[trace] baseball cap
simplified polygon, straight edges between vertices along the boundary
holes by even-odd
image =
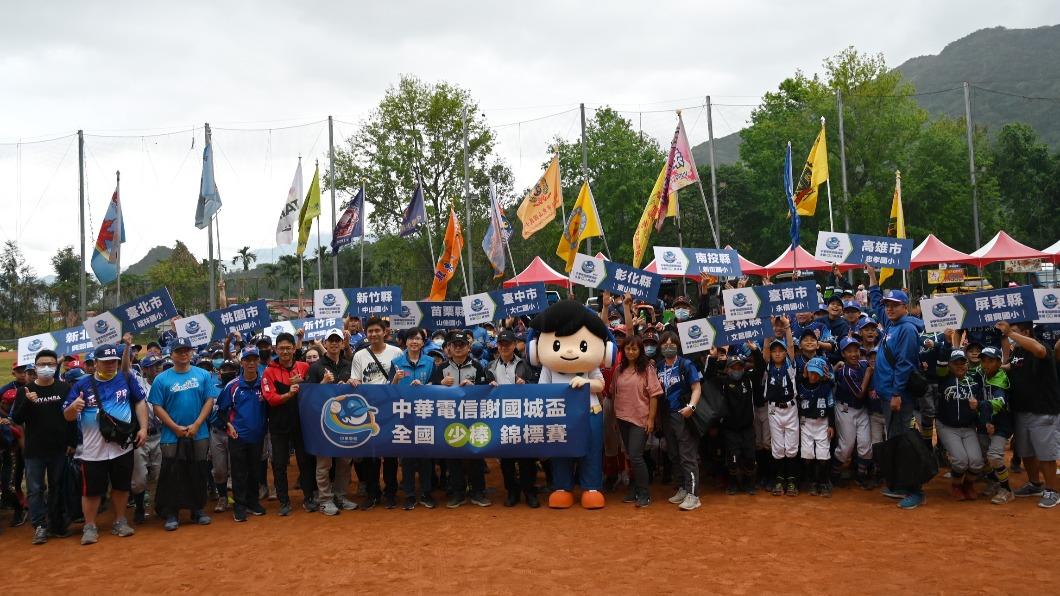
[[[268,346],[272,346],[272,340],[270,336],[262,334],[262,335],[257,336],[253,342],[255,346],[260,346],[263,344]],[[342,337],[342,333],[340,331],[339,335]],[[330,338],[330,330],[328,335]]]
[[[151,367],[162,362],[162,358],[151,355],[149,355],[140,362],[141,369]]]
[[[856,345],[860,346],[861,344],[859,340],[855,338],[851,337],[845,337],[839,341],[839,345],[840,351],[845,350],[848,346],[852,345]]]
[[[816,339],[818,338],[817,333],[811,328],[804,328],[799,335],[798,340],[800,341],[808,335],[812,336]]]
[[[859,303],[855,301],[843,301],[843,310],[855,310],[860,311],[861,307]]]
[[[822,376],[826,376],[827,363],[822,357],[814,357],[807,362],[806,367],[807,371],[816,373]]]
[[[457,343],[471,344],[471,337],[463,330],[454,330],[449,332],[446,338],[446,345]]]
[[[74,358],[66,362],[66,366],[69,368],[82,368],[82,363],[78,358]]]
[[[240,356],[240,361],[251,357],[256,357],[254,358],[260,357],[259,352],[256,348],[250,347],[252,348],[247,348],[242,352]]]
[[[432,357],[436,355],[444,357],[444,352],[439,348],[435,346],[430,348],[426,350],[426,354]]]
[[[878,327],[878,324],[872,319],[868,317],[864,317],[857,322],[855,330],[859,331],[868,326]]]
[[[779,347],[786,350],[787,345],[784,339],[774,338],[769,344],[769,349],[773,349],[775,347]]]
[[[97,348],[94,355],[96,360],[101,361],[120,360],[120,356],[116,347],[112,344],[103,344]]]
[[[503,329],[498,335],[496,341],[497,343],[506,342],[513,343],[516,341],[516,337],[515,333],[508,329]]]
[[[625,335],[627,334],[627,328],[625,324],[620,324],[612,327],[612,332],[616,334],[620,334]]]
[[[882,300],[885,301],[894,302],[904,304],[908,304],[909,300],[908,296],[903,290],[888,290]]]
[[[691,307],[691,304],[687,297],[683,296],[679,296],[672,302],[675,307],[679,304],[683,304]]]
[[[170,346],[171,348],[171,352],[175,352],[181,349],[193,349],[194,347],[191,342],[190,338],[184,337],[178,337],[173,340]]]
[[[82,361],[83,363],[94,362],[95,358],[94,353],[90,352],[84,356]]]
[[[963,350],[954,350],[950,352],[949,358],[949,362],[954,362],[960,360],[967,360],[967,355]]]
[[[239,369],[238,363],[233,360],[224,360],[218,369]]]
[[[86,375],[86,374],[82,369],[78,368],[71,368],[63,375],[63,378],[67,383],[71,383],[82,377]]]
[[[1000,360],[1002,357],[1000,350],[995,347],[992,346],[983,348],[980,354],[980,358],[991,358]]]
[[[817,307],[817,309],[813,312],[826,312],[827,310],[827,304],[825,303],[820,303]]]
[[[342,340],[344,337],[343,331],[336,328],[332,328],[327,330],[324,337],[325,340],[329,339],[333,337],[337,337]],[[257,343],[255,341],[255,346]]]
[[[727,365],[731,365],[738,364],[742,365],[746,364],[747,358],[743,355],[734,351],[733,353],[729,354],[727,358]]]
[[[841,294],[834,292],[829,296],[825,304],[830,304],[834,302],[838,302],[845,307],[845,305],[842,299]]]

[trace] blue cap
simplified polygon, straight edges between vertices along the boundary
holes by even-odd
[[[827,311],[827,304],[823,303],[820,303],[817,308],[815,312],[818,311]]]
[[[841,294],[833,292],[827,300],[825,304],[829,304],[833,302],[839,302],[843,305],[843,301],[841,295]]]
[[[769,349],[771,349],[775,346],[779,345],[781,347],[786,350],[787,346],[786,342],[783,339],[775,338],[769,343]]]
[[[816,373],[822,376],[827,376],[827,370],[828,364],[822,357],[814,357],[807,362],[806,367],[806,371]]]
[[[908,296],[903,290],[888,290],[882,299],[884,301],[894,302],[904,304],[908,304],[909,300]]]
[[[82,377],[86,375],[85,371],[80,368],[73,368],[65,372],[63,377],[66,382],[71,383]]]
[[[878,323],[869,317],[862,317],[857,323],[855,329],[856,331],[860,331],[864,328],[868,326],[874,326],[878,327]]]
[[[120,360],[121,356],[116,347],[112,344],[103,344],[96,349],[94,355],[96,360],[102,361],[115,360]]]
[[[861,311],[861,306],[859,302],[852,300],[843,301],[843,310],[851,309]]]
[[[1000,350],[998,348],[991,346],[982,349],[980,356],[982,358],[991,358],[1000,360],[1002,357]]]
[[[180,337],[173,339],[170,345],[171,352],[174,352],[180,349],[193,349],[192,341],[191,343],[190,338],[184,337]]]
[[[445,355],[443,351],[439,348],[435,346],[427,349],[426,352],[427,355],[432,357],[436,355],[444,357]]]
[[[94,353],[90,352],[83,357],[82,361],[86,363],[91,361],[94,362],[95,358]]]
[[[949,356],[949,362],[954,362],[960,360],[967,360],[967,354],[962,350],[956,349],[958,350],[952,350]]]
[[[240,361],[251,357],[260,357],[258,349],[254,348],[247,348],[240,354]]]
[[[162,362],[162,358],[153,355],[149,355],[140,362],[141,369],[151,367]]]
[[[848,346],[852,345],[856,345],[860,346],[861,344],[859,340],[855,338],[851,337],[843,337],[839,343],[839,347],[841,352],[845,350]]]
[[[816,339],[820,339],[817,333],[814,329],[810,328],[804,328],[798,337],[798,342],[808,335],[812,335]]]

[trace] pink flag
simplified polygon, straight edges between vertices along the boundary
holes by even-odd
[[[677,213],[676,201],[670,201],[671,194],[699,180],[698,173],[695,166],[690,146],[683,125],[680,115],[667,159],[665,180],[655,224],[656,231],[661,230],[666,217],[673,216]]]

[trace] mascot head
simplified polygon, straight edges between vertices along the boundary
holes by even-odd
[[[613,358],[614,346],[607,328],[597,313],[572,300],[561,300],[536,316],[530,325],[536,336],[528,342],[527,353],[532,364],[546,367],[555,372],[574,374],[584,374],[598,367],[609,366]]]

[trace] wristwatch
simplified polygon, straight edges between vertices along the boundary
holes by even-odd
[[[693,412],[695,412],[697,408],[696,409],[696,405],[690,403],[688,406]]]

